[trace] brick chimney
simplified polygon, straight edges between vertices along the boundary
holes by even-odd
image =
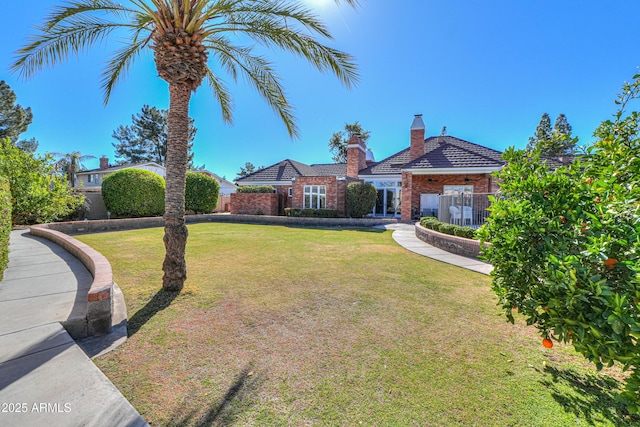
[[[410,162],[420,157],[425,154],[425,149],[424,145],[425,137],[425,127],[424,123],[422,119],[422,114],[416,114],[411,126],[410,135]]]
[[[109,161],[107,157],[103,155],[99,160],[100,161],[99,165],[99,169],[101,170],[108,169],[109,167]]]
[[[353,134],[348,142],[347,151],[347,176],[353,178],[357,178],[359,171],[364,169],[367,167],[366,160],[366,148],[364,143],[358,134]]]

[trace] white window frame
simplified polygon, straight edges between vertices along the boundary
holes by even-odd
[[[293,195],[293,189],[294,188],[290,187],[288,189],[288,197],[292,197]]]
[[[326,186],[322,185],[304,185],[303,202],[303,209],[326,209]]]
[[[443,188],[443,195],[458,195],[463,193],[466,194],[473,194],[474,189],[474,185],[444,185]]]

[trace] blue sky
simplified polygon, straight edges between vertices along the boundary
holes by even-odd
[[[640,13],[640,0],[567,0],[563,1],[471,0],[361,0],[360,8],[336,7],[329,0],[305,0],[326,21],[335,38],[328,44],[355,55],[361,77],[358,86],[348,91],[334,77],[318,73],[302,61],[277,51],[268,54],[282,77],[301,129],[301,139],[292,141],[280,121],[254,90],[241,81],[229,84],[234,97],[234,125],[223,124],[220,111],[207,87],[201,87],[193,97],[190,111],[198,130],[194,147],[195,163],[231,180],[246,162],[267,166],[287,158],[311,164],[332,162],[326,145],[332,134],[357,119],[372,134],[368,144],[378,161],[408,146],[410,125],[415,114],[422,113],[429,135],[437,135],[445,125],[449,134],[499,150],[509,146],[524,147],[544,112],[548,112],[553,122],[558,114],[565,113],[582,145],[591,142],[594,129],[616,111],[613,101],[622,84],[638,72],[640,57],[636,21]],[[109,46],[98,46],[87,53],[24,81],[8,70],[14,54],[54,5],[61,4],[61,0],[35,0],[27,8],[19,2],[3,3],[4,22],[0,29],[0,80],[6,80],[18,97],[18,103],[33,110],[34,120],[24,138],[37,137],[41,153],[80,151],[84,154],[114,158],[112,131],[120,125],[127,125],[144,104],[168,108],[167,84],[157,77],[151,55],[138,62],[124,83],[117,87],[106,107],[100,87],[101,66],[108,58]],[[98,167],[96,160],[87,162],[88,167]]]

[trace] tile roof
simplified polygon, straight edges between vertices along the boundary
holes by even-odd
[[[379,162],[372,163],[365,169],[360,171],[359,175],[400,175],[403,169],[477,168],[493,167],[498,168],[506,163],[501,159],[502,153],[498,151],[451,136],[436,136],[425,139],[425,154],[410,163],[409,147]],[[237,183],[246,184],[266,182],[290,181],[294,178],[305,176],[346,176],[346,164],[318,164],[308,165],[288,159],[281,162],[255,172],[238,180]]]
[[[308,165],[289,159],[287,159],[265,168],[259,170],[236,181],[241,184],[247,184],[261,182],[267,182],[290,181],[294,178],[305,176],[344,176],[346,173],[346,164],[320,164]]]
[[[451,136],[438,136],[425,139],[425,154],[410,163],[409,148],[401,151],[379,162],[360,172],[360,175],[381,175],[400,174],[403,169],[463,168],[486,167],[501,167],[504,163],[501,152]]]

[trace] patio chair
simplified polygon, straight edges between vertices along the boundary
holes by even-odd
[[[450,223],[460,223],[461,219],[461,216],[460,211],[457,207],[453,205],[449,207],[450,217]]]
[[[469,206],[464,206],[463,209],[463,219],[466,226],[467,222],[471,226],[473,222],[472,214],[473,216],[473,211],[471,207]]]

